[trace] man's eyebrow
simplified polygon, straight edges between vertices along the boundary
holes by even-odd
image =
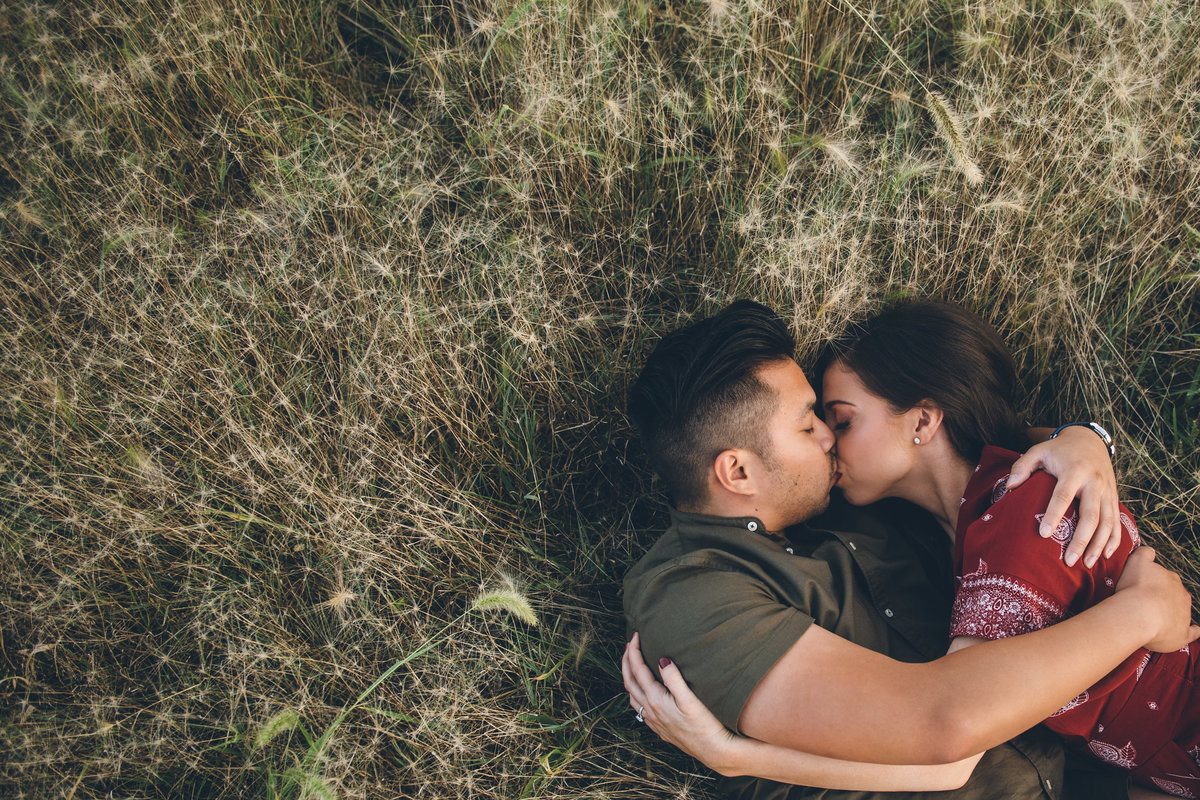
[[[811,413],[813,413],[816,407],[816,400],[814,399],[801,408],[797,416],[802,418]]]

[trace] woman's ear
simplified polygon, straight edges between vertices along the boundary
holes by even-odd
[[[751,457],[750,452],[742,449],[728,449],[719,453],[714,461],[713,472],[717,486],[726,491],[740,495],[751,495],[755,493],[755,479],[758,473],[751,464]]]
[[[944,417],[942,409],[930,400],[923,400],[913,408],[915,426],[913,435],[923,443],[929,443],[940,431]]]

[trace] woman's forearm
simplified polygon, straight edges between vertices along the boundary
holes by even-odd
[[[847,761],[809,754],[744,737],[734,737],[709,766],[725,776],[749,775],[783,783],[830,789],[871,791],[937,791],[957,789],[965,784],[983,754],[976,755],[954,763],[939,765],[890,765]]]

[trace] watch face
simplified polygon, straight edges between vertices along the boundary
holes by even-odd
[[[1098,423],[1090,422],[1086,425],[1099,436],[1107,447],[1111,456],[1115,455],[1115,449],[1111,435],[1101,426]]]

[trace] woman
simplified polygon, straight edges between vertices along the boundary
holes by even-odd
[[[836,436],[841,488],[849,502],[861,505],[892,496],[908,500],[932,513],[955,541],[955,565],[960,582],[951,622],[952,650],[1045,627],[1111,595],[1126,558],[1138,542],[1131,514],[1120,508],[1124,536],[1113,558],[1072,569],[1062,559],[1073,528],[1074,510],[1047,539],[1040,536],[1041,514],[1054,488],[1053,478],[1041,472],[1010,491],[1006,481],[1010,467],[1024,438],[1012,401],[1017,386],[1013,364],[999,337],[979,318],[947,303],[915,302],[893,308],[834,346],[824,360],[823,407]],[[1098,759],[1130,771],[1136,783],[1178,796],[1200,797],[1200,700],[1192,696],[1200,649],[1191,647],[1169,654],[1138,653],[1046,721],[1046,725]],[[723,771],[833,788],[900,789],[929,769],[857,764],[814,757],[731,737],[696,701],[671,667],[662,670],[678,704],[678,713],[665,704],[662,689],[646,682],[649,671],[626,651],[627,684],[639,706],[644,695],[657,733]],[[946,769],[970,770],[973,760]]]

